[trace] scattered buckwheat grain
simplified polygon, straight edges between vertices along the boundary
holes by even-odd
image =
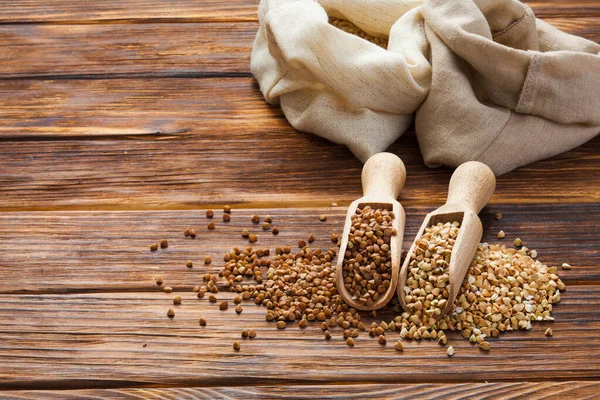
[[[529,254],[530,257],[534,259],[537,258],[537,254],[538,255],[536,250],[532,250]]]

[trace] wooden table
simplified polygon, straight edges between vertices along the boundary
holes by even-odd
[[[486,355],[455,334],[449,335],[457,354],[450,359],[438,344],[425,341],[408,343],[402,355],[362,334],[354,348],[348,348],[338,336],[326,343],[316,324],[303,331],[294,326],[280,332],[264,320],[264,308],[248,303],[240,316],[195,298],[192,288],[206,271],[217,272],[224,252],[247,243],[238,233],[250,224],[251,214],[272,215],[282,232],[277,237],[260,231],[258,245],[273,248],[316,234],[315,246],[329,248],[331,232],[341,232],[345,206],[360,195],[360,163],[344,148],[290,128],[279,109],[267,106],[249,72],[249,53],[257,27],[256,0],[107,1],[63,0],[17,0],[0,4],[0,337],[0,397],[16,398],[155,397],[181,398],[254,396],[266,399],[290,394],[303,398],[397,397],[484,398],[495,396],[537,398],[599,397],[600,391],[600,267],[599,262],[600,138],[564,154],[519,169],[498,179],[496,193],[481,215],[485,228],[484,240],[494,241],[497,230],[505,230],[507,244],[518,236],[550,266],[569,262],[574,269],[559,273],[569,287],[555,311],[556,322],[535,324],[530,332],[514,332],[492,340],[492,350]],[[408,181],[400,199],[408,216],[405,246],[410,242],[423,216],[444,201],[450,169],[428,169],[423,165],[414,134],[408,133],[391,147],[407,164]],[[537,15],[564,30],[600,42],[600,4],[595,0],[530,1]],[[152,280],[157,273],[184,298],[173,321],[165,316],[173,295],[162,293]],[[233,205],[232,221],[209,233],[203,209],[214,208],[219,220],[223,204]],[[234,352],[231,345],[244,327],[258,330],[257,339],[242,341],[242,351]],[[171,242],[167,250],[150,253],[148,246],[165,237]],[[193,225],[199,233],[195,240],[183,238],[183,229]],[[207,253],[216,261],[206,267],[201,261]],[[197,326],[200,314],[208,320],[207,328]],[[554,338],[543,337],[547,326],[554,328]],[[185,259],[197,261],[193,269],[185,268]],[[505,215],[499,222],[493,218],[498,211]],[[220,293],[218,298],[231,299],[230,293]],[[328,216],[326,223],[318,220],[320,213]]]

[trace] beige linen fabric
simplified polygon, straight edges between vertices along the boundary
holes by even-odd
[[[428,166],[448,165],[455,166],[470,159],[485,162],[499,175],[522,165],[563,152],[583,143],[600,132],[600,46],[587,40],[566,34],[535,18],[530,8],[515,0],[427,0],[423,2],[402,0],[262,0],[259,9],[260,28],[253,48],[251,66],[266,101],[279,104],[292,126],[346,145],[363,161],[373,154],[384,150],[406,130],[416,112],[415,126],[422,154]],[[328,25],[328,15],[345,18],[373,36],[389,35],[388,50]]]
[[[285,116],[296,129],[315,133],[337,143],[345,144],[363,161],[373,154],[384,150],[406,130],[412,121],[412,115],[425,98],[430,84],[431,72],[429,63],[424,55],[428,52],[424,36],[417,34],[422,27],[422,21],[414,19],[401,27],[400,38],[394,46],[396,50],[386,50],[358,37],[342,31],[328,23],[328,15],[324,7],[312,0],[262,0],[259,7],[260,28],[252,52],[251,69],[268,103],[280,103]],[[333,14],[344,17],[374,36],[389,32],[394,22],[411,7],[403,0],[366,1],[326,0],[322,4],[329,7]]]
[[[416,113],[415,125],[422,154],[428,166],[446,165],[455,166],[470,159],[485,162],[498,175],[508,172],[516,167],[566,151],[587,141],[600,132],[600,46],[584,39],[563,33],[542,21],[536,20],[530,8],[517,1],[501,0],[453,1],[431,0],[424,3],[421,12],[426,24],[425,34],[431,47],[432,83],[428,97]]]

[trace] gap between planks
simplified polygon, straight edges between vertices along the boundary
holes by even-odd
[[[595,398],[600,389],[600,381],[534,382],[522,382],[459,384],[436,384],[426,383],[410,385],[378,384],[341,384],[246,386],[230,387],[166,387],[121,389],[111,390],[95,389],[71,391],[33,391],[3,392],[10,399],[37,399],[41,398],[95,400],[99,398],[110,399],[134,399],[147,398],[174,399],[193,398],[216,399],[249,398],[274,399],[292,397],[296,399],[346,399],[350,397],[370,400],[393,399],[410,399],[481,400],[488,399],[492,396],[497,399],[512,399],[526,397],[531,400],[568,398],[572,399]]]
[[[221,203],[200,203],[196,204],[158,203],[139,203],[107,204],[44,206],[6,206],[0,205],[0,212],[9,213],[20,212],[24,213],[37,212],[82,212],[86,211],[93,212],[99,211],[108,212],[129,211],[133,212],[154,211],[200,211],[213,208],[219,208],[226,204],[234,205],[237,209],[252,210],[269,210],[274,208],[289,209],[314,208],[324,208],[332,203],[328,200],[299,200],[284,199],[275,201],[250,201],[242,203],[236,203],[232,201]],[[597,204],[599,200],[595,197],[579,197],[570,201],[565,201],[565,198],[557,197],[546,197],[542,198],[525,198],[519,201],[513,198],[497,199],[488,204],[493,205],[508,205],[521,204],[526,205],[567,203],[574,204]],[[431,200],[412,198],[408,199],[400,199],[403,206],[427,206],[432,204]],[[335,202],[340,206],[346,206],[353,201],[347,198]]]
[[[40,390],[6,391],[2,393],[9,399],[37,399],[42,398],[65,399],[134,399],[147,398],[174,399],[191,398],[214,399],[249,398],[274,399],[286,398],[303,399],[347,399],[349,395],[355,398],[379,400],[384,399],[422,399],[467,400],[488,400],[492,394],[496,399],[513,399],[526,397],[530,400],[564,398],[575,399],[594,398],[600,388],[600,381],[581,381],[543,382],[518,381],[514,382],[438,384],[433,383],[403,384],[378,384],[369,382],[346,384],[342,383],[296,384],[269,385],[218,386],[163,385],[143,388],[122,386],[114,389],[71,389],[67,391],[51,390]]]

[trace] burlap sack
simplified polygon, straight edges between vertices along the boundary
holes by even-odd
[[[459,1],[427,0],[420,9],[426,24],[426,36],[431,48],[432,83],[428,97],[416,113],[415,125],[420,146],[425,162],[428,166],[445,165],[456,166],[468,160],[476,160],[488,164],[496,174],[503,174],[519,166],[569,150],[589,140],[600,132],[600,46],[587,40],[563,33],[541,20],[536,20],[530,8],[516,0]]]
[[[389,51],[358,37],[342,31],[328,23],[328,15],[324,6],[333,14],[351,21],[371,35],[387,35],[395,21],[415,4],[402,0],[353,0],[323,0],[323,7],[313,0],[262,0],[259,7],[260,26],[252,52],[251,69],[266,100],[271,103],[279,102],[286,117],[294,128],[315,133],[337,143],[345,144],[363,161],[373,154],[384,150],[406,130],[412,121],[412,115],[427,95],[431,76],[430,64],[424,56],[429,51],[422,32],[422,21],[413,20],[397,32],[398,40],[390,44]],[[410,26],[413,21],[418,26]]]
[[[566,34],[535,18],[530,8],[515,0],[426,0],[420,7],[416,1],[323,0],[319,3],[308,0],[262,0],[259,10],[260,27],[252,54],[252,70],[268,102],[279,102],[292,126],[346,145],[363,161],[374,153],[385,150],[409,125],[412,112],[416,111],[416,131],[425,162],[430,166],[444,165],[455,166],[469,160],[485,161],[498,175],[522,165],[559,153],[580,145],[600,132],[600,45]],[[389,34],[389,45],[386,51],[358,37],[343,32],[327,23],[327,14],[347,19],[373,36]]]

